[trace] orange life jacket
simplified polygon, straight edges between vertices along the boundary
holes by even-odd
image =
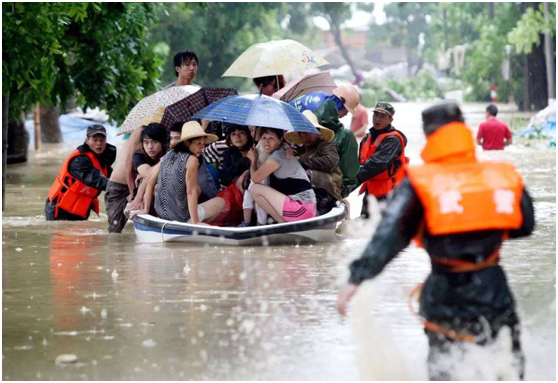
[[[389,169],[370,179],[364,182],[359,192],[360,195],[366,191],[370,194],[376,197],[381,197],[385,196],[393,189],[398,186],[405,176],[404,165],[409,164],[409,158],[405,157],[405,141],[402,135],[397,131],[393,131],[379,135],[372,144],[372,137],[370,134],[360,149],[360,165],[364,164],[366,160],[373,156],[376,151],[381,145],[384,139],[389,136],[395,136],[400,139],[402,146],[402,152],[399,157]]]
[[[66,160],[62,166],[58,175],[50,189],[48,196],[49,200],[56,203],[55,217],[59,216],[59,209],[62,209],[69,213],[85,218],[87,218],[87,213],[93,203],[93,209],[98,216],[99,212],[99,202],[97,197],[101,191],[92,187],[86,185],[71,175],[68,170],[69,162],[74,158],[80,155],[86,155],[91,161],[94,167],[100,170],[106,178],[108,174],[108,166],[102,167],[94,153],[90,152],[81,152],[76,149]]]
[[[520,204],[523,190],[522,179],[512,164],[495,162],[477,162],[475,155],[475,148],[472,132],[462,123],[455,122],[446,125],[428,137],[426,146],[421,155],[425,165],[408,167],[407,173],[424,209],[424,224],[430,234],[438,235],[486,230],[507,230],[519,228],[523,221]]]

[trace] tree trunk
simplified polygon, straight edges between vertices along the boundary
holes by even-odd
[[[552,47],[555,46],[555,42],[553,45],[552,37],[550,33],[544,33],[544,46],[546,67],[547,75],[547,79],[548,97],[552,99],[556,99],[556,83],[555,56]],[[545,20],[548,21],[549,17],[549,12],[548,3],[544,1],[543,6]]]
[[[447,9],[443,8],[442,13],[443,17],[444,37],[445,44],[444,51],[446,51],[450,48],[449,45],[449,40],[448,35],[449,35],[448,31],[447,20]]]
[[[334,39],[340,50],[342,55],[347,62],[351,69],[355,78],[358,78],[357,69],[354,64],[351,58],[349,53],[344,45],[342,41],[341,34],[340,26],[335,24],[330,21],[330,25],[331,29]]]
[[[29,139],[29,135],[25,127],[24,120],[20,118],[18,119],[12,119],[12,121],[8,121],[8,134],[7,163],[8,164],[27,162]]]
[[[494,16],[494,4],[493,2],[489,2],[488,5],[488,16],[489,20],[493,20]]]
[[[524,56],[524,63],[523,67],[524,71],[523,82],[523,103],[521,108],[519,109],[524,110],[531,110],[531,104],[529,80],[529,62],[528,57],[525,53]]]
[[[8,141],[8,121],[9,99],[9,93],[2,96],[2,211],[4,211],[5,205],[5,199],[6,177],[7,151]]]
[[[548,106],[548,93],[547,74],[543,44],[538,45],[534,44],[531,53],[527,54],[527,59],[529,62],[528,74],[529,80],[529,93],[531,101],[531,105],[533,105],[535,110],[541,110]],[[544,38],[544,35],[540,35],[541,42]]]
[[[41,136],[41,142],[46,143],[58,143],[63,142],[63,138],[59,123],[60,109],[61,108],[40,104],[40,114]]]

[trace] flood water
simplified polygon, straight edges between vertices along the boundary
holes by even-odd
[[[352,258],[358,257],[372,234],[374,222],[347,224],[348,237],[336,243],[273,247],[224,247],[175,244],[138,244],[130,223],[122,235],[107,235],[106,215],[83,222],[45,222],[43,209],[48,190],[64,159],[76,145],[69,143],[43,146],[39,153],[31,153],[29,163],[8,166],[6,207],[2,220],[2,379],[11,380],[293,380],[427,379],[426,368],[427,343],[420,324],[407,308],[408,293],[429,274],[427,254],[411,245],[376,280],[363,284],[346,319],[339,316],[335,308],[338,287],[349,275],[346,266]],[[535,202],[537,225],[535,233],[529,238],[508,242],[503,248],[502,261],[514,293],[523,327],[522,340],[527,360],[526,380],[556,380],[556,152],[537,142],[515,143],[502,152],[478,153],[480,158],[508,160],[517,165]],[[424,144],[419,114],[426,104],[397,104],[394,125],[409,137],[408,152],[413,163],[420,163],[419,154]],[[484,117],[484,105],[469,104],[464,107],[467,121],[475,129]],[[462,366],[464,372],[471,369],[471,362],[482,370],[494,364],[480,353],[476,359]],[[56,364],[55,359],[62,354],[75,354],[78,360],[71,364]],[[504,120],[526,115],[501,113]],[[480,378],[494,379],[489,373]],[[101,197],[101,213],[105,208]]]

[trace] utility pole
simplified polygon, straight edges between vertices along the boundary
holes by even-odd
[[[2,96],[2,159],[2,211],[4,211],[5,203],[6,175],[7,154],[8,140],[8,120],[9,98],[9,93]]]
[[[556,99],[556,92],[555,63],[554,56],[552,48],[552,37],[547,30],[544,34],[544,45],[545,57],[547,73],[547,77],[548,95],[549,99]],[[547,25],[549,21],[549,10],[547,2],[543,2],[544,17]]]
[[[34,145],[35,151],[39,150],[40,148],[41,136],[40,113],[40,104],[36,104],[36,105],[33,109],[34,131]]]

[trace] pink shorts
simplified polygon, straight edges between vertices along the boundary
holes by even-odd
[[[290,197],[286,196],[284,201],[283,210],[283,217],[286,222],[293,222],[315,217],[316,215],[316,204],[312,203],[292,200]]]

